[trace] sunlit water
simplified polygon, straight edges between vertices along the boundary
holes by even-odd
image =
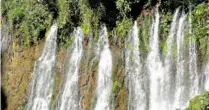
[[[160,40],[161,36],[159,36],[160,30],[160,14],[157,9],[155,10],[149,34],[149,49],[147,55],[143,58],[141,55],[140,45],[141,37],[138,30],[137,23],[136,21],[133,26],[129,31],[125,40],[125,58],[124,62],[125,68],[126,84],[128,92],[127,97],[127,110],[156,110],[156,108],[160,110],[169,110],[184,109],[188,104],[190,99],[204,91],[201,88],[209,91],[209,60],[207,66],[204,65],[203,72],[198,72],[197,58],[196,39],[193,38],[192,23],[191,19],[178,8],[177,8],[173,16],[170,30],[166,42],[166,46],[162,49],[160,45],[161,44]],[[29,110],[49,110],[53,92],[54,80],[54,74],[53,69],[55,65],[57,27],[55,23],[51,28],[51,29],[47,38],[44,50],[40,58],[37,60],[34,68],[32,86],[31,92],[27,108]],[[109,44],[107,30],[105,26],[103,26],[99,34],[99,38],[97,43],[93,43],[93,36],[90,40],[87,53],[87,60],[90,61],[90,58],[93,52],[91,51],[96,51],[93,60],[89,63],[85,63],[90,65],[90,70],[86,64],[86,70],[84,70],[87,77],[88,72],[92,70],[93,65],[99,60],[98,67],[95,95],[92,102],[92,109],[97,110],[110,110],[114,109],[111,105],[113,101],[111,99],[113,85],[112,78],[112,65],[113,67],[112,55]],[[83,43],[84,35],[81,28],[79,27],[74,30],[74,38],[69,50],[69,56],[70,56],[67,67],[66,77],[64,77],[63,86],[60,91],[58,97],[56,109],[59,110],[81,110],[82,108],[80,104],[81,99],[80,94],[80,90],[78,85],[79,77],[80,63],[83,56]],[[201,80],[203,80],[201,84]]]
[[[57,26],[55,23],[51,28],[46,40],[45,46],[43,52],[41,56],[36,62],[34,68],[32,84],[30,95],[27,107],[27,110],[49,110],[50,108],[50,102],[52,97],[53,91],[54,79],[55,71],[53,71],[55,66],[56,54],[56,48],[57,30]]]
[[[142,86],[143,82],[142,71],[141,73],[142,65],[140,59],[139,42],[138,31],[137,22],[135,21],[134,25],[129,32],[129,33],[126,40],[126,47],[125,58],[126,56],[125,63],[126,75],[128,78],[128,83],[127,85],[129,90],[128,103],[128,110],[146,110],[146,96],[145,91]]]
[[[80,64],[83,52],[83,47],[82,42],[84,38],[84,35],[80,27],[78,27],[78,28],[74,30],[74,40],[71,46],[72,51],[71,52],[71,56],[69,60],[69,66],[66,79],[65,80],[64,86],[61,92],[60,96],[61,96],[59,101],[58,110],[78,110],[80,106],[79,103],[80,98],[79,95],[78,81],[79,77],[79,72]]]
[[[191,98],[199,94],[200,90],[199,89],[199,77],[197,67],[197,60],[196,45],[196,40],[193,36],[192,38],[193,31],[192,30],[192,20],[190,15],[189,20],[189,38],[190,36],[189,43],[189,67],[190,83],[190,95],[189,97]],[[190,13],[191,15],[191,10]]]
[[[154,16],[152,26],[151,25],[150,37],[149,42],[150,40],[150,51],[148,55],[147,62],[148,71],[150,78],[150,85],[149,104],[149,108],[150,110],[154,110],[157,108],[161,110],[163,110],[165,106],[164,107],[164,102],[163,97],[164,97],[162,93],[163,93],[163,87],[164,69],[162,65],[162,62],[160,58],[159,49],[159,25],[160,21],[159,20],[160,16],[158,10],[159,9],[157,9]]]
[[[110,110],[110,99],[112,88],[112,57],[111,52],[109,48],[109,45],[107,35],[107,30],[105,26],[104,26],[100,32],[99,39],[100,42],[102,40],[103,43],[100,44],[98,51],[100,51],[101,49],[99,65],[98,70],[98,76],[97,83],[96,94],[97,102],[96,100],[95,110]]]
[[[175,42],[177,28],[178,24],[179,12],[179,7],[175,12],[173,16],[173,20],[172,21],[170,30],[169,35],[166,42],[167,43],[166,46],[167,44],[167,49],[164,62],[165,71],[164,78],[164,94],[163,92],[164,96],[165,104],[166,108],[170,110],[172,109],[172,105],[174,97],[173,93],[175,90],[175,86],[174,81],[175,83],[174,74],[174,70],[173,72],[175,58],[174,56],[174,52],[173,52],[175,49],[174,40]]]
[[[184,67],[185,63],[184,54],[184,27],[185,21],[187,16],[184,14],[182,14],[179,20],[179,23],[177,33],[177,62],[176,67],[177,65],[176,80],[176,88],[174,100],[174,105],[173,107],[177,109],[181,108],[182,107],[184,103],[183,98],[184,97],[183,92],[185,88],[184,81],[184,74],[185,70]]]
[[[207,64],[205,67],[204,73],[205,77],[205,90],[209,91],[209,60]]]

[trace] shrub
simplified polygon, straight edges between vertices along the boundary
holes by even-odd
[[[9,23],[10,30],[13,30],[14,34],[13,32],[14,37],[18,37],[21,39],[21,43],[27,45],[29,45],[37,42],[37,40],[43,38],[43,35],[39,35],[42,34],[40,33],[46,30],[51,24],[52,20],[52,14],[51,14],[46,6],[36,1],[28,0],[29,1],[19,0],[8,0],[3,2],[3,19],[7,19],[4,21],[8,21]]]

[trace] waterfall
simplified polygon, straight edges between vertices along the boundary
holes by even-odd
[[[128,110],[145,110],[146,108],[146,96],[145,91],[142,86],[143,82],[142,83],[143,77],[141,71],[142,67],[141,69],[142,65],[140,59],[139,45],[138,30],[137,24],[136,20],[133,27],[130,31],[128,35],[128,37],[126,41],[126,47],[127,49],[125,53],[125,58],[126,56],[125,63],[126,75],[128,78],[128,87],[129,91],[128,102]]]
[[[173,69],[174,65],[173,60],[174,62],[174,57],[173,53],[174,43],[173,43],[176,36],[176,32],[178,23],[179,9],[180,8],[177,8],[173,16],[173,20],[172,20],[170,32],[166,42],[167,42],[167,49],[165,59],[165,73],[164,78],[165,76],[164,86],[165,90],[164,88],[164,98],[165,96],[164,100],[167,101],[165,106],[167,106],[167,109],[171,110],[174,96],[173,97],[173,92],[176,90],[174,89],[175,85],[173,83],[175,82],[174,78],[175,78]]]
[[[209,59],[208,62],[205,68],[204,74],[206,79],[205,80],[205,90],[209,91]]]
[[[164,68],[163,68],[159,53],[159,38],[158,34],[159,28],[159,18],[160,18],[158,10],[158,8],[155,13],[155,18],[153,19],[153,23],[151,28],[150,45],[150,51],[148,55],[147,62],[148,70],[150,77],[150,96],[149,100],[150,100],[149,104],[150,110],[156,110],[156,108],[163,110],[163,103],[164,103],[162,99],[163,99],[163,86],[162,88],[163,82],[163,76]]]
[[[190,83],[190,98],[194,97],[192,96],[198,95],[199,91],[199,78],[197,70],[197,61],[196,46],[196,39],[192,37],[192,20],[190,15],[189,20],[189,36],[190,34],[189,38],[190,36],[189,43],[189,59],[190,57],[189,62],[189,67]],[[191,10],[190,13],[191,15]]]
[[[177,65],[176,82],[176,90],[174,103],[174,107],[177,108],[181,108],[183,105],[183,92],[185,88],[184,83],[184,71],[185,73],[184,67],[185,63],[184,54],[184,23],[187,16],[184,14],[182,14],[181,18],[180,16],[179,24],[177,32]]]
[[[160,15],[157,8],[156,8],[150,29],[149,44],[148,54],[140,52],[140,47],[148,44],[145,37],[140,43],[140,40],[137,23],[135,20],[133,27],[128,31],[127,38],[123,39],[125,40],[125,75],[121,77],[122,81],[125,76],[125,82],[128,90],[128,93],[125,87],[121,86],[124,97],[118,95],[118,99],[126,97],[127,93],[127,110],[134,110],[181,110],[186,107],[190,99],[202,92],[201,87],[208,91],[209,91],[209,60],[202,73],[203,74],[199,74],[198,59],[196,39],[192,37],[193,32],[191,18],[189,18],[189,32],[187,39],[184,32],[185,32],[187,16],[184,12],[180,15],[180,8],[177,8],[174,13],[169,34],[166,40],[166,44],[164,48],[166,48],[165,55],[160,49],[160,44],[164,44],[164,36],[161,38],[159,35],[160,19]],[[81,110],[89,107],[89,102],[86,107],[86,101],[89,101],[93,94],[91,86],[94,90],[95,69],[91,69],[91,67],[95,67],[94,64],[97,65],[96,61],[99,61],[98,67],[97,84],[95,97],[93,99],[92,109],[97,110],[108,110],[115,109],[111,107],[112,102],[111,97],[113,85],[112,78],[112,71],[113,61],[108,38],[107,29],[105,25],[100,30],[98,42],[94,43],[94,38],[91,37],[83,42],[84,38],[84,34],[80,26],[73,31],[74,37],[72,44],[69,48],[69,56],[66,73],[64,78],[63,86],[58,95],[56,108],[50,108],[50,105],[52,98],[54,83],[55,72],[53,70],[55,67],[56,54],[57,24],[53,24],[46,39],[45,47],[41,56],[36,62],[34,68],[31,91],[27,106],[27,110],[47,110],[51,109],[62,110]],[[80,70],[80,66],[85,66],[82,71],[82,79],[79,80]],[[79,85],[82,80],[85,79],[85,84],[80,90]],[[89,42],[86,52],[83,47],[83,43]],[[123,73],[124,68],[118,66]],[[143,57],[147,54],[147,57],[144,61]],[[120,51],[124,51],[120,48],[116,48]],[[96,51],[94,56],[92,51]],[[161,43],[159,39],[163,39]],[[188,46],[187,44],[186,40],[188,39]],[[116,61],[124,61],[120,59]],[[86,83],[88,81],[92,81],[90,83]],[[84,105],[80,105],[82,101]],[[2,44],[0,44],[1,49]],[[203,79],[201,83],[199,82]]]
[[[56,44],[57,30],[57,26],[55,23],[51,28],[46,40],[45,46],[43,52],[41,56],[36,62],[34,68],[31,91],[27,107],[27,110],[49,110],[50,103],[52,96],[53,92],[54,78],[55,72],[53,71],[54,65],[55,67],[56,51]]]
[[[108,40],[107,31],[106,27],[104,26],[101,31],[99,35],[99,42],[103,41],[101,42],[104,42],[100,44],[98,51],[102,50],[101,51],[100,56],[98,75],[97,80],[96,97],[97,99],[96,103],[95,110],[110,110],[110,99],[112,87],[112,57],[111,52],[109,48]]]
[[[84,36],[84,35],[81,28],[79,26],[78,28],[74,30],[74,41],[71,46],[72,50],[70,59],[69,60],[69,68],[67,73],[67,77],[66,77],[63,90],[61,92],[58,108],[58,110],[78,110],[79,108],[79,99],[80,101],[79,94],[78,80],[79,78],[79,69],[82,56],[83,51],[83,47],[82,43]]]

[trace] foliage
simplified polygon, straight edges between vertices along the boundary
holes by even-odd
[[[115,32],[116,30],[118,35],[120,35],[118,36],[122,38],[126,37],[126,36],[128,32],[128,29],[129,31],[133,24],[132,22],[132,19],[129,19],[125,18],[121,21],[117,21],[116,24]]]
[[[69,24],[74,25],[72,18],[73,19],[74,19],[78,17],[79,15],[79,10],[80,12],[78,5],[77,6],[78,2],[79,1],[69,0],[58,0],[58,7],[59,13],[58,11],[59,18],[58,16],[58,21],[61,27],[63,27],[65,25]]]
[[[124,46],[123,43],[123,42],[125,38],[126,37],[127,37],[128,32],[131,28],[133,26],[133,22],[132,19],[124,18],[123,20],[119,21],[116,22],[116,26],[111,32],[111,36],[114,38],[112,38],[114,43],[117,45],[118,43],[119,47]]]
[[[26,11],[26,15],[23,22],[22,22],[20,27],[20,31],[26,38],[27,36],[26,44],[28,44],[28,46],[31,42],[35,43],[42,37],[44,36],[42,35],[40,35],[43,30],[45,33],[46,28],[47,30],[51,24],[52,19],[52,15],[47,11],[47,8],[40,4],[35,4],[32,6],[28,7]]]
[[[201,57],[200,60],[202,62],[204,62],[206,58],[209,58],[207,57],[209,54],[208,48],[209,46],[209,33],[208,31],[209,29],[207,20],[209,20],[209,3],[203,3],[201,4],[196,7],[195,7],[190,16],[192,19],[192,27],[193,35],[192,33],[191,37],[196,39],[198,50]]]
[[[205,0],[168,0],[164,1],[160,0],[162,1],[161,6],[162,4],[161,9],[167,12],[170,11],[174,11],[176,8],[181,6],[182,7],[185,9],[188,9],[189,5],[195,6],[200,2]]]
[[[4,21],[8,21],[10,25],[10,30],[13,31],[14,36],[21,39],[22,44],[28,45],[32,44],[37,43],[38,40],[44,38],[43,34],[49,27],[52,23],[52,20],[57,20],[59,25],[58,38],[58,44],[64,44],[70,42],[70,34],[74,28],[80,25],[83,29],[85,34],[93,32],[94,36],[98,36],[99,25],[101,21],[107,24],[108,28],[114,29],[113,33],[118,31],[119,37],[122,38],[128,33],[125,31],[133,21],[135,17],[131,17],[128,19],[128,14],[132,13],[133,9],[135,5],[143,9],[144,2],[140,0],[114,0],[110,2],[106,1],[88,0],[45,0],[40,2],[32,0],[3,0],[2,3],[2,11],[3,19],[7,19]],[[162,1],[162,7],[160,8],[166,9],[164,8],[170,9],[169,6],[175,7],[168,11],[173,11],[176,7],[182,5],[186,7],[190,3],[196,6],[197,2],[193,0],[191,1],[186,0],[184,1],[176,0],[178,1],[170,0],[168,1]],[[201,10],[201,6],[199,6],[195,12],[198,16],[205,12]],[[201,28],[197,32],[200,34],[206,30]],[[148,0],[145,2],[151,5],[153,1]],[[206,6],[202,6],[206,11]],[[197,18],[198,21],[201,22],[200,18]],[[113,5],[114,8],[109,7]],[[91,6],[95,4],[97,6]]]
[[[130,7],[131,3],[129,0],[117,0],[116,3],[116,8],[120,11],[121,15],[126,16],[126,12],[127,13],[131,11],[131,5]]]
[[[102,5],[95,10],[94,10],[90,8],[89,9],[89,5],[87,1],[88,0],[82,0],[79,2],[79,6],[81,13],[81,19],[82,21],[81,26],[85,35],[89,34],[90,33],[94,33],[95,36],[98,36],[99,24],[99,22],[101,14],[104,10]]]
[[[202,94],[198,96],[197,96],[191,100],[189,106],[186,110],[207,110],[207,107],[209,107],[209,92],[206,92]]]
[[[32,43],[35,43],[39,40],[37,39],[44,37],[40,35],[40,34],[46,30],[51,24],[52,20],[52,16],[50,12],[48,11],[47,7],[40,3],[32,1],[32,0],[27,1],[21,0],[20,1],[16,0],[7,0],[9,1],[4,1],[3,6],[3,18],[8,19],[7,21],[8,21],[10,25],[10,29],[14,31],[14,36],[17,37],[21,38],[22,44],[29,45]]]
[[[194,9],[194,11],[192,13],[191,17],[192,17],[194,32],[196,37],[200,39],[201,38],[209,36],[209,33],[207,33],[208,29],[207,25],[207,21],[209,18],[209,10],[208,6],[209,8],[209,3],[203,3],[199,5]]]
[[[80,12],[79,8],[77,4],[78,4],[78,1],[77,0],[73,1],[75,0],[58,0],[58,22],[59,26],[58,35],[58,41],[59,45],[63,46],[64,47],[65,47],[69,46],[72,40],[71,34],[74,28],[74,27],[78,26],[78,24],[80,19],[79,15],[80,17]]]

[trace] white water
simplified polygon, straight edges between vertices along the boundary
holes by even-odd
[[[141,71],[142,67],[140,56],[139,48],[139,44],[138,31],[137,22],[135,22],[133,27],[131,29],[128,35],[128,37],[126,41],[126,47],[127,49],[125,54],[126,58],[125,63],[126,75],[128,78],[128,84],[127,84],[129,92],[128,101],[128,110],[146,110],[146,96],[145,91],[142,86],[143,82],[142,81],[143,79]]]
[[[184,33],[186,17],[183,13],[179,19],[179,9],[177,9],[174,14],[169,35],[167,39],[167,50],[165,56],[161,57],[159,45],[159,34],[160,16],[157,9],[154,17],[150,33],[150,48],[147,59],[144,66],[140,55],[139,44],[140,46],[137,23],[136,21],[129,32],[125,44],[126,44],[125,61],[125,70],[128,83],[127,82],[128,94],[128,110],[156,110],[156,108],[160,110],[173,110],[185,108],[189,100],[200,92],[199,87],[199,79],[197,65],[197,57],[195,39],[190,38],[188,49],[186,46],[184,39]],[[57,26],[53,25],[49,34],[46,40],[46,44],[42,55],[36,63],[34,69],[33,83],[32,90],[28,104],[28,110],[49,110],[49,107],[52,95],[54,76],[52,69],[55,64],[56,40]],[[84,36],[81,28],[77,28],[74,32],[75,39],[71,47],[72,48],[71,55],[69,62],[68,70],[64,84],[58,101],[57,110],[80,110],[80,104],[79,89],[78,85],[80,62],[83,55],[83,48],[82,44]],[[110,106],[110,99],[112,91],[112,56],[109,47],[107,31],[105,25],[100,32],[100,36],[97,45],[96,56],[99,60],[95,105],[93,109],[98,110],[108,110],[112,109]],[[203,81],[205,90],[209,90],[209,62],[204,71],[205,80]],[[149,81],[149,85],[145,85],[145,79],[146,69],[148,69]],[[191,25],[189,34],[192,34]],[[175,56],[175,48],[177,52]],[[162,62],[163,59],[164,65]]]
[[[83,42],[84,35],[80,27],[79,27],[75,30],[74,31],[74,41],[71,47],[72,49],[71,58],[70,56],[69,64],[69,68],[64,86],[63,90],[61,92],[61,97],[59,101],[58,110],[78,110],[79,108],[79,90],[78,86],[79,72],[80,62],[82,57],[83,49],[82,40]]]
[[[176,82],[176,90],[174,103],[174,107],[177,108],[181,108],[184,104],[183,99],[184,95],[183,97],[183,92],[185,88],[184,83],[184,71],[185,73],[184,67],[185,63],[184,54],[184,24],[186,17],[186,15],[182,14],[181,18],[180,16],[178,31],[177,29],[177,65]]]
[[[204,86],[205,90],[209,91],[209,59],[208,62],[206,66],[205,67],[204,76],[205,74],[205,88]]]
[[[162,88],[163,82],[163,75],[164,69],[162,65],[162,62],[160,58],[159,51],[159,37],[158,33],[159,29],[159,21],[160,15],[159,17],[158,9],[157,9],[155,14],[155,18],[153,19],[153,23],[151,28],[150,45],[150,51],[148,55],[147,62],[148,70],[150,77],[150,97],[149,101],[150,100],[149,104],[150,110],[156,110],[157,107],[160,110],[164,110],[165,105],[164,104],[163,95],[165,95],[161,93],[163,93],[163,86]]]
[[[104,26],[100,32],[99,41],[103,41],[103,43],[101,43],[101,45],[98,50],[101,50],[100,57],[99,67],[98,74],[97,82],[96,95],[97,100],[96,103],[95,110],[110,110],[110,99],[112,87],[112,57],[111,52],[109,48],[108,40],[107,35],[107,30],[105,26]]]
[[[56,44],[57,30],[57,26],[55,23],[51,28],[46,40],[45,46],[43,52],[41,56],[36,62],[34,68],[32,84],[30,95],[27,107],[27,110],[49,110],[50,107],[49,107],[53,92],[54,78],[55,73],[54,73],[53,69],[55,65],[56,53]]]
[[[174,96],[173,93],[175,90],[176,89],[172,86],[176,86],[173,83],[175,82],[174,77],[174,73],[173,69],[174,63],[173,64],[174,59],[174,55],[173,51],[175,47],[174,42],[176,36],[176,32],[178,24],[179,8],[175,11],[175,12],[173,16],[173,21],[172,19],[171,27],[169,35],[167,39],[167,49],[165,59],[165,67],[164,84],[164,99],[166,103],[165,105],[168,110],[171,110],[172,109],[172,105]]]
[[[190,16],[189,18],[189,36],[190,34],[189,38],[190,36],[189,43],[189,58],[190,56],[189,63],[189,67],[190,83],[190,98],[191,98],[199,94],[199,78],[197,70],[197,61],[196,46],[196,39],[192,37],[193,32],[192,31],[192,20]],[[190,13],[191,15],[191,10]]]

